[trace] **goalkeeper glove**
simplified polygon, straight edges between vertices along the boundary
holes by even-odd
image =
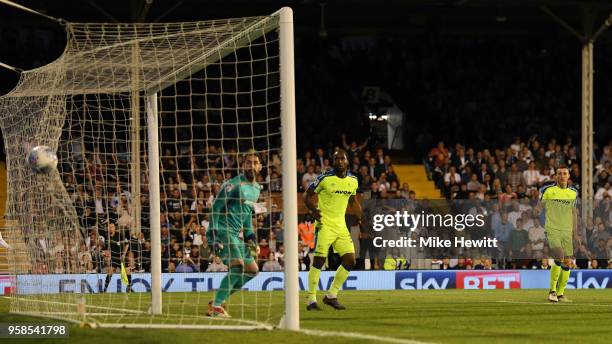
[[[212,247],[212,251],[214,254],[214,255],[218,256],[223,249],[223,244],[219,242],[213,242]]]
[[[251,254],[254,258],[258,258],[260,251],[260,247],[258,246],[255,234],[254,233],[248,236],[247,235],[246,242],[247,246]]]
[[[217,241],[217,231],[214,229],[210,229],[210,234],[211,247],[213,254],[218,255],[219,255],[220,251],[223,250],[223,245],[221,242]]]

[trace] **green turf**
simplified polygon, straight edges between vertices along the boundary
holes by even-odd
[[[303,328],[366,334],[387,337],[406,339],[429,343],[582,343],[612,343],[612,290],[588,290],[570,290],[567,294],[574,302],[570,304],[550,304],[545,301],[546,290],[508,290],[472,291],[458,290],[436,291],[345,291],[341,293],[341,300],[349,308],[345,311],[336,311],[325,307],[323,312],[307,312],[301,308],[301,324]],[[308,342],[321,343],[368,343],[372,340],[336,337],[317,337],[284,331],[250,331],[246,332],[179,330],[83,329],[75,326],[71,328],[70,342],[94,344],[123,343],[266,343]],[[257,293],[257,305],[245,307],[245,317],[252,317],[256,310],[269,309],[274,312],[282,307],[282,294]],[[164,295],[171,304],[171,312],[185,311],[194,313],[195,302],[177,302],[187,297],[196,300],[207,300],[209,296],[205,293],[189,293],[185,294]],[[127,298],[114,296],[90,297],[89,304],[98,299],[101,305],[112,301],[114,307],[121,305],[128,307],[147,304],[142,295],[133,294]],[[2,298],[0,302],[0,323],[31,322],[41,322],[40,318],[25,317],[8,314],[9,300]],[[240,293],[236,297],[245,301],[249,299],[249,293]],[[272,303],[272,307],[260,304],[264,297]],[[12,342],[5,339],[0,339],[1,344]],[[28,341],[21,340],[13,342],[24,343]],[[43,339],[35,342],[51,342]],[[185,318],[190,322],[195,318]],[[258,317],[265,316],[258,312]]]

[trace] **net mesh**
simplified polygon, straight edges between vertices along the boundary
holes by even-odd
[[[151,303],[149,270],[151,266],[149,190],[159,187],[161,199],[162,272],[216,271],[225,269],[211,254],[204,235],[210,222],[210,206],[223,182],[240,173],[241,152],[256,151],[265,167],[256,179],[263,188],[259,201],[265,206],[253,217],[258,233],[279,232],[281,228],[280,151],[280,99],[278,15],[270,16],[197,22],[156,24],[67,24],[68,43],[63,55],[52,64],[24,73],[15,90],[0,99],[0,120],[7,148],[8,204],[4,234],[13,244],[9,257],[15,281],[11,311],[101,324],[202,325],[253,325],[277,323],[282,313],[282,295],[278,292],[239,292],[233,296],[228,308],[233,317],[221,320],[205,316],[212,293],[225,273],[206,275],[165,275],[161,283],[165,290],[162,315],[149,315]],[[160,185],[148,185],[146,97],[153,94],[158,106]],[[32,172],[24,159],[32,147],[46,144],[58,153],[58,169],[48,174]],[[122,284],[119,274],[122,262],[130,281]]]

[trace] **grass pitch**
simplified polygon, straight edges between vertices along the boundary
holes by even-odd
[[[302,305],[301,314],[301,326],[305,329],[321,331],[328,336],[316,336],[301,332],[275,331],[223,331],[139,329],[87,329],[72,325],[69,339],[54,340],[42,339],[0,339],[1,343],[84,343],[91,344],[104,343],[162,343],[167,344],[182,343],[294,343],[370,343],[376,340],[401,343],[561,343],[565,342],[584,343],[612,343],[612,290],[570,290],[565,294],[575,302],[566,304],[551,304],[546,302],[546,290],[449,290],[439,291],[429,290],[407,291],[342,291],[339,298],[347,307],[347,311],[336,311],[326,306],[322,312],[307,312]],[[0,323],[49,323],[45,319],[8,314],[10,300],[0,297]],[[106,305],[108,299],[120,302],[125,308],[146,304],[143,295],[133,294],[126,298],[119,295],[112,296],[100,295]],[[273,313],[282,308],[282,294],[274,293],[266,296],[271,305],[261,305]],[[192,293],[192,297],[201,301],[211,297],[207,293]],[[188,303],[174,306],[185,312],[195,305]],[[242,292],[234,297],[244,300],[252,299],[247,292]],[[164,294],[172,300],[181,300],[180,296]],[[340,337],[335,332],[349,333]],[[254,307],[245,307],[247,313]],[[122,320],[133,322],[129,317]]]

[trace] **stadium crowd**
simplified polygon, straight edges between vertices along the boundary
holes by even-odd
[[[143,185],[140,198],[135,200],[127,183],[128,174],[125,168],[125,156],[108,154],[86,153],[72,155],[73,163],[60,165],[65,186],[75,206],[86,240],[77,253],[81,271],[102,273],[116,270],[122,261],[129,272],[144,272],[150,269],[151,245],[149,227],[148,183],[146,173],[142,174]],[[171,148],[164,149],[161,159],[161,214],[162,270],[166,272],[226,271],[227,267],[212,252],[205,235],[211,220],[211,206],[223,182],[237,175],[241,158],[233,148],[223,152],[213,145],[195,153],[187,147],[178,147],[175,153]],[[350,169],[359,179],[359,191],[362,198],[416,198],[406,182],[401,184],[393,169],[391,158],[382,148],[370,150],[367,142],[350,141],[343,135],[340,145],[327,150],[318,147],[314,152],[306,151],[297,159],[298,191],[303,192],[317,176],[331,168],[330,158],[333,151],[341,147],[347,150],[351,164]],[[264,168],[256,179],[263,187],[260,200],[267,202],[270,211],[253,215],[253,220],[260,246],[259,263],[261,271],[281,271],[284,267],[284,255],[282,217],[275,196],[281,193],[281,172],[279,155],[274,153],[261,155]],[[302,212],[296,233],[300,240],[299,260],[301,271],[309,268],[314,246],[314,229],[311,217]],[[54,264],[40,269],[58,272],[67,270],[64,244],[60,238],[50,239],[41,234],[37,243]],[[139,202],[141,214],[139,227],[134,216],[134,202]]]
[[[545,238],[542,209],[538,204],[540,188],[554,181],[557,169],[564,166],[569,168],[571,185],[580,191],[581,172],[579,161],[578,148],[569,137],[562,142],[552,139],[545,142],[533,135],[526,142],[517,137],[511,145],[502,149],[492,149],[475,150],[458,144],[448,149],[442,141],[429,152],[425,164],[432,179],[444,197],[453,202],[471,201],[477,202],[487,209],[491,232],[502,242],[502,247],[496,254],[504,259],[500,266],[511,268],[530,268],[542,265],[542,259],[548,256],[548,248]],[[579,229],[574,239],[576,264],[580,268],[601,268],[612,267],[612,166],[612,141],[600,150],[595,158],[594,189],[595,193],[593,218],[582,219],[578,214]]]
[[[441,142],[430,151],[426,165],[441,193],[450,201],[478,201],[486,209],[490,232],[501,241],[501,248],[494,252],[452,252],[447,255],[435,252],[413,254],[374,248],[371,242],[375,236],[367,220],[360,227],[352,214],[347,214],[347,229],[352,233],[358,255],[358,269],[454,268],[460,269],[515,268],[548,268],[546,241],[540,211],[537,206],[538,188],[552,179],[558,166],[569,165],[572,180],[579,180],[580,172],[575,148],[569,139],[562,144],[552,139],[543,145],[536,137],[524,142],[518,139],[508,148],[476,151],[458,144],[449,149]],[[126,174],[109,172],[122,163],[105,155],[82,154],[82,169],[63,170],[64,183],[75,205],[86,239],[76,253],[80,271],[103,273],[117,270],[122,261],[129,273],[150,271],[151,247],[149,225],[148,182],[144,173],[143,194],[136,201],[126,186]],[[161,222],[162,266],[163,272],[210,272],[227,271],[227,267],[212,252],[205,235],[210,225],[211,205],[222,183],[238,173],[240,160],[235,150],[224,152],[212,146],[200,155],[179,147],[178,154],[165,148],[162,159]],[[343,135],[339,145],[327,150],[322,148],[303,152],[297,160],[298,190],[303,191],[320,174],[331,168],[330,156],[333,150],[342,147],[348,151],[351,172],[359,178],[359,199],[399,200],[406,202],[417,202],[415,192],[395,174],[391,157],[382,148],[370,149],[367,142],[350,141]],[[612,255],[611,215],[612,181],[612,146],[608,145],[597,158],[595,216],[585,221],[576,239],[576,267],[599,268],[612,267],[608,260]],[[283,243],[282,217],[274,196],[281,191],[280,159],[277,154],[263,155],[262,162],[265,167],[257,178],[263,187],[261,200],[268,202],[269,211],[255,214],[253,218],[260,246],[258,261],[262,271],[283,271],[285,250]],[[296,234],[299,238],[299,270],[308,270],[314,247],[314,226],[312,217],[302,209]],[[60,239],[51,240],[41,235],[38,243],[53,263],[38,269],[60,273],[67,270],[66,255],[71,254]],[[142,216],[138,228],[133,215],[133,202],[140,202]],[[330,259],[329,268],[335,263]]]

